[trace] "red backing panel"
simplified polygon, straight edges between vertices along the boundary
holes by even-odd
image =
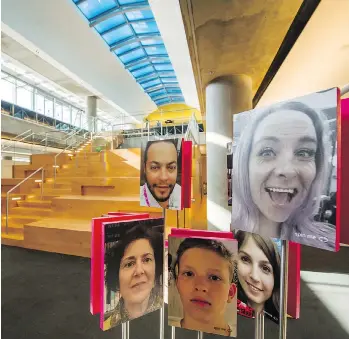
[[[338,162],[337,189],[337,193],[339,198],[336,202],[337,206],[336,211],[337,228],[339,223],[341,224],[340,233],[340,243],[349,244],[349,209],[345,208],[341,209],[341,202],[349,202],[349,150],[349,98],[341,100],[341,127],[342,131],[341,136],[341,143],[338,139],[338,152],[337,156]],[[341,171],[338,171],[340,167]]]
[[[91,314],[95,314],[100,313],[100,296],[102,287],[100,283],[101,282],[100,275],[101,267],[103,267],[103,262],[102,251],[101,247],[102,239],[102,227],[104,222],[109,222],[127,220],[140,219],[144,219],[149,218],[149,213],[143,213],[141,214],[135,214],[131,215],[127,214],[119,214],[115,216],[96,218],[92,219],[91,226],[92,226],[91,247],[91,256],[90,291],[90,310]]]
[[[300,315],[300,267],[301,259],[300,261],[301,251],[301,245],[297,243],[289,242],[289,251],[288,274],[288,291],[287,310],[287,314],[296,319],[298,319]]]
[[[191,185],[192,163],[192,141],[184,141],[183,139],[182,146],[182,198],[182,208],[190,208],[191,206]]]

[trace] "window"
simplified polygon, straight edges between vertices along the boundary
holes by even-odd
[[[12,81],[8,81],[11,79],[1,79],[1,99],[8,102],[13,103],[15,102],[15,85]]]
[[[44,100],[45,102],[44,96],[38,93],[36,93],[35,98],[35,111],[43,115],[45,114],[45,107]]]
[[[66,123],[71,124],[71,116],[70,111],[71,113],[71,107],[69,106],[63,106],[63,112],[62,121]]]
[[[72,125],[73,125],[80,128],[81,124],[81,115],[79,110],[73,107],[72,110]]]
[[[17,105],[32,110],[33,108],[33,87],[30,86],[18,80],[17,81]]]
[[[53,100],[49,98],[45,97],[45,116],[50,117],[54,118],[53,117]]]
[[[60,121],[62,121],[63,113],[63,107],[61,103],[56,101],[55,104],[54,118]]]

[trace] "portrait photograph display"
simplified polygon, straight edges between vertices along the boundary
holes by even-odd
[[[239,315],[249,318],[254,318],[259,314],[263,313],[267,319],[269,319],[278,324],[280,319],[279,315],[280,293],[280,262],[281,240],[261,236],[257,234],[241,231],[236,231],[234,236],[238,243],[238,252],[235,258],[236,265],[235,278],[237,282],[237,311]]]
[[[150,141],[142,144],[141,155],[140,178],[140,204],[141,206],[180,210],[182,209],[182,189],[181,185],[182,173],[182,139],[169,139]]]
[[[154,219],[135,220],[105,223],[103,231],[103,239],[104,249],[103,253],[104,263],[102,267],[104,289],[100,299],[101,309],[100,325],[103,330],[107,330],[118,325],[157,310],[163,306],[164,302],[163,292],[164,292],[163,265],[164,246],[163,242],[164,218],[152,218]]]
[[[231,239],[211,238],[179,237],[170,235],[168,242],[168,325],[177,327],[230,337],[236,337],[237,321],[237,282],[233,280],[235,276],[235,264],[234,257],[237,253],[237,241]]]
[[[339,220],[335,206],[340,203],[336,200],[338,178],[340,174],[337,158],[338,140],[340,140],[339,89],[332,88],[275,104],[240,113],[234,115],[233,128],[232,200],[232,215],[231,228],[259,234],[265,237],[278,238],[331,251],[339,251]]]
[[[90,285],[90,311],[92,315],[100,313],[101,309],[100,301],[100,297],[102,293],[103,285],[101,277],[101,267],[103,267],[104,263],[102,259],[102,255],[104,244],[102,241],[102,228],[104,228],[104,223],[137,219],[144,219],[149,218],[149,213],[129,213],[111,212],[99,218],[93,218],[91,224],[91,229],[92,233],[91,240],[91,262]]]

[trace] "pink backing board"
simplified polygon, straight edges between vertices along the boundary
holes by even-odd
[[[149,218],[149,213],[131,214],[122,213],[118,213],[109,217],[96,218],[92,219],[91,225],[92,229],[91,242],[91,262],[90,285],[90,311],[93,315],[98,313],[102,310],[100,308],[99,297],[103,285],[100,285],[100,266],[104,267],[103,266],[103,258],[104,258],[101,254],[101,247],[102,232],[103,222],[108,222],[127,220],[140,219],[144,219]]]
[[[337,199],[337,212],[336,210],[337,216],[336,220],[340,220],[341,225],[340,234],[340,243],[349,245],[349,209],[345,208],[341,209],[341,202],[349,202],[349,175],[344,173],[349,173],[349,106],[349,98],[341,100],[341,112],[342,134],[341,144],[338,145],[342,146],[337,148],[340,149],[341,155],[338,154],[337,156],[339,160],[342,176],[340,176],[340,181],[338,184],[339,192],[337,192],[339,199]]]

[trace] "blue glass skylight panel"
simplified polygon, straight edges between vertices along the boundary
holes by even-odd
[[[172,65],[162,39],[152,11],[148,6],[148,0],[88,0],[82,2],[78,7],[90,22],[92,19],[101,14],[104,19],[93,27],[101,36],[112,49],[112,51],[124,65],[154,102],[158,105],[162,105],[172,102],[185,102]],[[109,18],[104,17],[103,13],[110,13],[115,14]],[[120,14],[116,14],[126,8],[130,11]],[[138,37],[142,41],[135,41]],[[72,0],[76,3],[80,0]]]
[[[167,55],[167,53],[166,49],[164,45],[160,45],[156,46],[152,46],[144,47],[148,55]]]
[[[171,101],[174,102],[184,102],[184,97],[171,97]]]
[[[136,34],[149,33],[159,33],[159,31],[157,25],[155,21],[150,21],[146,22],[137,22],[131,23],[132,26]]]
[[[171,88],[173,87],[170,87],[166,88],[166,89],[169,94],[182,94],[182,93],[179,87],[175,87]]]
[[[154,45],[163,45],[163,40],[161,39],[156,39],[148,38],[150,39],[145,39],[141,42],[143,46]]]
[[[168,98],[163,98],[165,99],[155,100],[155,102],[158,106],[163,105],[171,102],[170,101]]]
[[[110,45],[114,44],[114,43],[122,41],[133,36],[133,33],[130,27],[128,26],[124,26],[120,28],[112,31],[102,36],[106,42]]]
[[[131,50],[140,46],[139,42],[133,42],[118,48],[114,50],[114,52],[117,56],[123,53]]]
[[[146,67],[152,64],[147,60],[145,60],[145,61],[134,66],[129,67],[128,69],[130,72],[134,72],[135,71],[140,70],[144,67]]]
[[[161,84],[161,81],[158,79],[154,79],[154,80],[146,82],[146,83],[140,85],[145,89],[150,88],[155,86]]]
[[[128,5],[132,4],[143,3],[143,5],[145,1],[137,0],[118,0],[118,3],[121,5]]]
[[[158,78],[158,76],[156,72],[152,69],[151,71],[138,77],[137,79],[136,77],[136,81],[143,84],[146,81]]]
[[[95,26],[94,26],[97,31],[101,34],[106,31],[114,27],[116,27],[120,25],[125,23],[126,21],[124,17],[125,16],[121,14],[112,17],[99,23]]]
[[[155,66],[155,64],[164,63],[170,63],[170,60],[168,56],[166,57],[161,57],[161,59],[156,59],[152,60],[152,62]]]
[[[143,76],[147,74],[149,74],[149,73],[154,71],[153,67],[149,65],[150,66],[137,70],[131,72],[133,76],[137,78],[138,77]]]
[[[158,73],[161,79],[165,79],[171,77],[175,78],[175,72],[173,71],[162,71],[158,72]]]
[[[173,71],[173,68],[171,64],[170,63],[166,64],[162,63],[163,64],[154,64],[155,69],[158,71]]]
[[[139,83],[143,86],[143,85],[145,86],[149,83],[153,82],[155,80],[159,80],[161,84],[161,81],[160,81],[158,76],[155,72],[153,75],[148,78],[144,80],[138,80]]]
[[[165,83],[177,83],[177,78],[175,77],[161,77],[162,82]]]
[[[139,59],[145,56],[145,54],[143,50],[141,49],[139,49],[132,52],[126,54],[120,57],[120,60],[124,63],[126,63],[134,61]]]
[[[154,18],[153,14],[151,10],[136,10],[132,11],[125,13],[126,16],[130,22],[145,19],[149,19]]]
[[[88,19],[90,19],[114,7],[116,7],[116,2],[113,0],[90,0],[83,2],[78,5],[78,6],[82,12],[87,18]]]
[[[156,91],[149,93],[148,93],[153,100],[154,100],[158,97],[162,97],[160,96],[165,95],[167,94],[166,90],[162,88],[163,89],[160,89]]]

